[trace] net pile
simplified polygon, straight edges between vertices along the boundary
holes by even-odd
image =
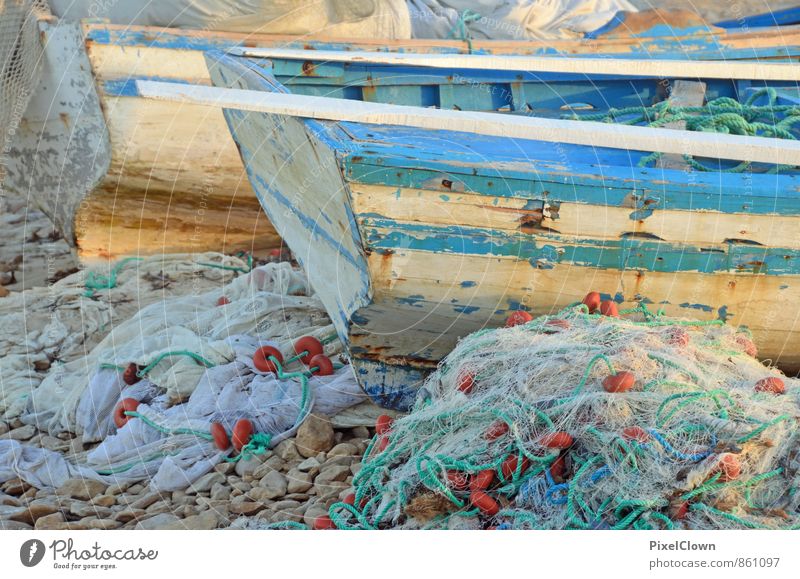
[[[748,334],[717,321],[698,322],[666,318],[641,307],[617,314],[614,302],[604,302],[605,315],[590,312],[588,305],[575,304],[552,316],[545,316],[511,327],[477,332],[464,339],[427,380],[412,413],[392,423],[378,423],[376,436],[354,481],[354,495],[330,508],[331,526],[342,528],[688,529],[755,528],[782,529],[800,527],[800,449],[797,425],[799,415],[797,381],[761,364]]]
[[[38,77],[39,67],[43,48],[41,44],[37,26],[37,21],[49,14],[48,3],[44,0],[0,0],[0,185],[3,180],[6,154],[29,100]]]

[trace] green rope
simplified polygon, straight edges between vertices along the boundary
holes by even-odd
[[[464,41],[467,43],[469,55],[473,53],[472,39],[467,24],[480,20],[482,16],[477,12],[470,9],[467,9],[460,13],[449,34],[449,37]]]
[[[241,273],[249,273],[253,268],[253,258],[249,253],[243,252],[239,252],[235,255],[238,257],[247,257],[247,268],[243,268],[234,266],[228,266],[221,264],[206,262],[197,262],[197,264],[202,266],[207,267],[229,271],[233,271]]]
[[[85,289],[84,296],[89,297],[93,297],[96,290],[105,289],[111,289],[116,287],[119,273],[125,265],[132,261],[139,261],[143,259],[138,257],[129,257],[123,259],[113,266],[108,276],[93,271],[89,271],[85,283]]]
[[[214,363],[196,353],[186,350],[176,350],[174,351],[170,351],[160,354],[142,369],[137,372],[137,376],[141,378],[148,374],[155,366],[168,357],[185,356],[192,359],[208,368],[215,367]]]

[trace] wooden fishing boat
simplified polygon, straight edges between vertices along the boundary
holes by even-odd
[[[630,58],[754,60],[794,59],[800,55],[800,27],[760,28],[728,31],[702,22],[694,13],[651,11],[625,15],[584,40],[529,41],[325,40],[116,25],[101,21],[43,23],[42,29],[45,51],[43,80],[20,127],[6,185],[38,201],[71,243],[77,245],[83,258],[112,258],[146,252],[261,249],[280,243],[268,221],[264,219],[220,111],[187,104],[145,101],[136,92],[136,81],[146,79],[195,84],[211,84],[203,58],[204,51],[250,47],[334,50],[411,51],[418,53],[461,53],[555,55],[615,55]],[[361,79],[361,70],[347,66],[330,66],[313,59],[301,62],[289,60],[273,69],[277,79],[307,94],[343,96],[351,83],[362,83],[361,98],[382,102],[403,83],[379,75],[372,79]],[[68,74],[70,83],[59,81]]]
[[[800,105],[796,66],[771,64],[523,58],[480,56],[350,54],[348,65],[361,71],[362,81],[341,88],[333,99],[303,95],[305,84],[281,84],[277,75],[291,58],[300,63],[309,54],[245,49],[234,54],[210,53],[207,59],[215,87],[190,87],[161,83],[138,83],[141,95],[164,100],[222,107],[253,186],[269,218],[298,257],[336,325],[365,390],[384,406],[408,407],[422,378],[452,349],[458,338],[481,328],[501,325],[517,309],[548,315],[596,289],[625,308],[648,303],[672,316],[722,320],[750,328],[763,356],[791,370],[800,366],[800,319],[794,306],[800,298],[800,240],[795,231],[800,215],[800,175],[794,171],[762,172],[776,164],[800,165],[800,141],[559,119],[566,112],[580,115],[674,99],[678,83],[702,84],[701,101],[722,98],[756,102],[771,90],[782,111]],[[339,75],[347,55],[326,52],[318,74]],[[742,172],[727,172],[734,160],[748,160],[769,165]],[[690,153],[715,170],[691,170],[677,153]],[[666,153],[657,166],[638,166],[651,151]],[[375,92],[364,81],[385,78],[383,90]],[[401,106],[366,102],[368,98],[415,105]],[[402,79],[401,86],[385,86],[389,79]]]

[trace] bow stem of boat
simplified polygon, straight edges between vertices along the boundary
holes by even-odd
[[[136,80],[139,95],[146,98],[313,119],[463,132],[483,135],[627,150],[667,153],[783,165],[800,165],[800,142],[782,139],[632,126],[608,123],[506,115],[495,113],[447,110],[357,101],[343,99],[182,84],[168,82]]]

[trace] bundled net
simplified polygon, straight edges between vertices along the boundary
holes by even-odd
[[[715,321],[704,322],[669,319],[640,306],[617,314],[614,302],[605,302],[605,315],[591,312],[586,304],[574,304],[554,316],[541,317],[513,327],[481,331],[464,339],[426,382],[412,413],[392,423],[377,424],[377,434],[354,481],[354,494],[329,509],[331,524],[339,528],[496,528],[568,529],[757,528],[780,529],[800,527],[800,458],[797,381],[759,363],[750,334]]]
[[[46,0],[0,0],[0,184],[5,174],[5,160],[13,137],[28,103],[38,76],[43,48],[41,43],[37,25],[38,21],[50,14]]]

